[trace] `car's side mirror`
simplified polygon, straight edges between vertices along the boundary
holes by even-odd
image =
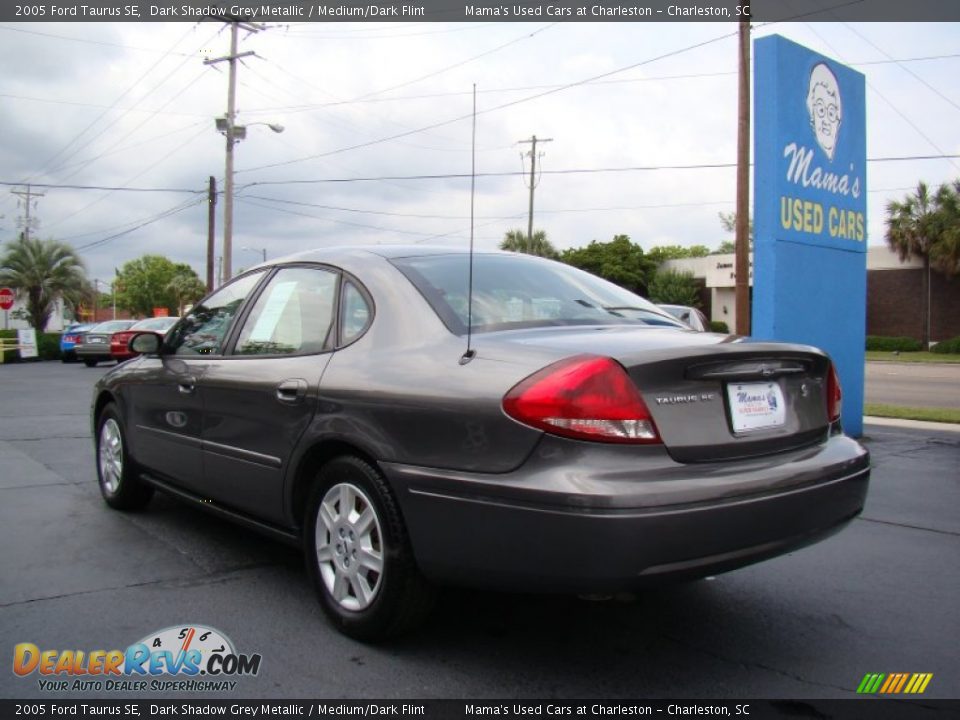
[[[158,354],[161,346],[161,338],[153,332],[142,332],[133,336],[128,343],[128,347],[131,352],[148,355],[154,355]]]

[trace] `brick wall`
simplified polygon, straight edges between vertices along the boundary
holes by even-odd
[[[903,336],[922,339],[924,323],[924,286],[923,269],[869,270],[867,277],[867,335]],[[960,276],[949,281],[941,274],[934,271],[931,275],[931,339],[937,341],[960,336]]]

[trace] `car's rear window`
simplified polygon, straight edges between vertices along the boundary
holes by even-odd
[[[118,320],[116,321],[107,321],[94,326],[91,330],[92,333],[109,333],[125,330],[135,323],[136,321]]]
[[[472,330],[479,332],[524,327],[601,324],[640,324],[679,327],[684,326],[642,297],[583,271],[564,264],[518,254],[475,254],[474,259],[472,318]],[[455,254],[396,258],[391,261],[419,290],[451,331],[460,334],[466,332],[469,310],[468,296],[469,254]]]

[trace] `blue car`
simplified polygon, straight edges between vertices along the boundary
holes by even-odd
[[[71,324],[62,332],[60,343],[60,351],[62,362],[66,363],[78,361],[75,349],[76,344],[82,340],[83,333],[93,327],[96,323],[82,323],[80,324]]]

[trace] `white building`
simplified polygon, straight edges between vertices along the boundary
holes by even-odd
[[[662,268],[682,272],[692,272],[695,278],[703,280],[709,296],[709,302],[703,310],[710,320],[725,322],[732,330],[735,324],[736,312],[735,283],[736,285],[735,254],[720,254],[703,257],[670,260],[663,263]],[[885,245],[877,245],[868,247],[867,258],[867,272],[886,270],[905,270],[922,268],[922,261],[914,257],[901,263],[898,255]],[[753,262],[751,253],[750,266],[750,281],[751,287],[753,282]]]

